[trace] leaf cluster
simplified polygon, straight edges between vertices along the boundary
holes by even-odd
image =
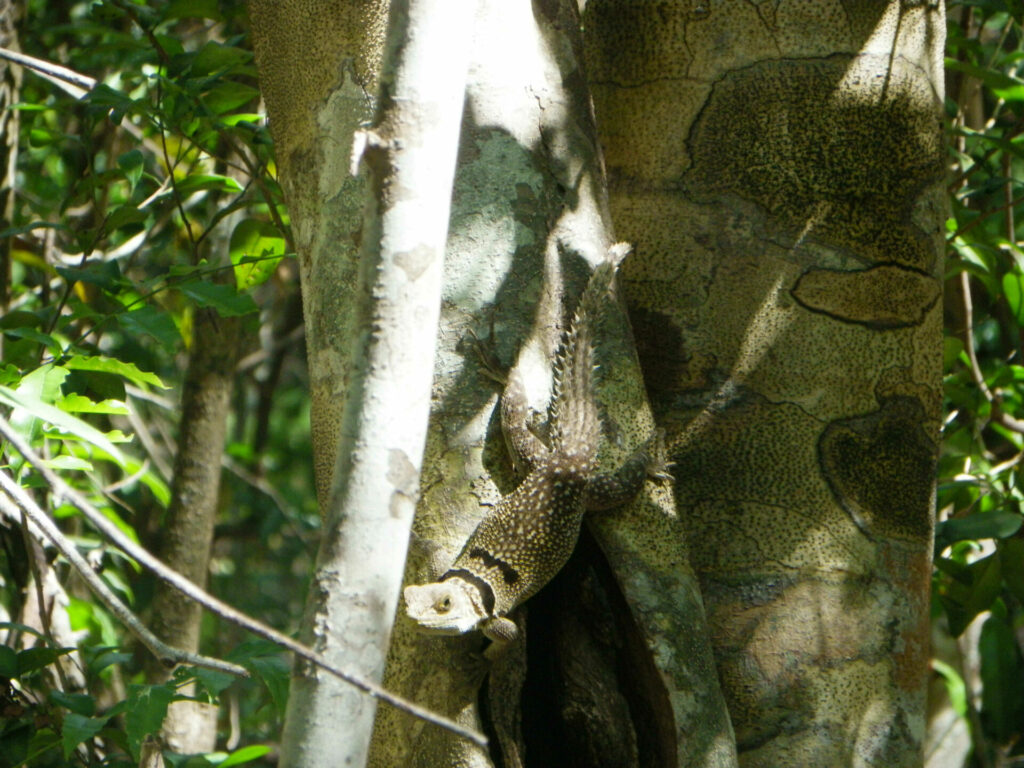
[[[1024,39],[1021,3],[985,0],[950,7],[947,49],[947,108],[951,153],[949,189],[952,209],[946,233],[950,251],[946,277],[946,330],[944,356],[946,412],[937,494],[939,520],[936,531],[933,617],[957,642],[957,658],[935,660],[935,669],[946,680],[951,700],[970,731],[973,743],[972,765],[1002,765],[1024,754],[1024,643],[1024,525],[1021,465],[1024,458],[1024,268],[1020,220],[1024,210]]]
[[[80,73],[71,83],[22,68],[14,104],[1,104],[17,123],[16,173],[9,212],[0,225],[0,411],[42,456],[125,533],[152,549],[157,549],[171,492],[183,354],[203,340],[194,334],[196,313],[243,318],[248,333],[230,420],[222,517],[215,538],[213,589],[229,601],[279,626],[294,626],[317,516],[311,487],[304,354],[300,344],[301,315],[287,213],[282,203],[241,2],[104,0],[64,3],[28,0],[18,31],[23,53]],[[253,672],[253,680],[232,681],[207,670],[179,669],[173,679],[157,686],[144,682],[139,648],[54,551],[25,541],[13,520],[0,516],[0,625],[0,766],[137,765],[140,753],[186,685],[204,702],[229,697],[237,703],[243,741],[235,751],[190,758],[164,752],[171,765],[236,765],[262,759],[268,748],[253,741],[276,734],[287,693],[287,671],[275,648],[244,642],[235,629],[207,619],[202,643]],[[109,546],[5,444],[0,469],[12,475],[51,511],[114,592],[143,617],[155,585],[134,561]],[[56,576],[70,626],[62,641],[18,621],[47,572]]]

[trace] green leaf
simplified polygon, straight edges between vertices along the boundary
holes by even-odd
[[[34,127],[29,130],[29,146],[36,148],[42,148],[59,142],[64,138],[64,134],[51,130],[39,127]]]
[[[62,365],[71,370],[99,372],[119,376],[131,382],[139,385],[148,384],[164,389],[168,388],[154,373],[142,371],[133,363],[127,362],[113,358],[90,356],[73,356],[63,361]]]
[[[159,731],[167,712],[167,707],[174,697],[173,683],[167,683],[160,685],[145,685],[133,684],[129,686],[128,707],[124,713],[125,725],[133,757],[138,761],[140,745],[146,736]]]
[[[17,678],[19,674],[19,669],[17,653],[14,649],[6,645],[0,644],[0,677],[11,679]]]
[[[96,402],[85,396],[73,393],[60,399],[55,403],[57,407],[66,412],[73,413],[91,413],[125,415],[129,415],[129,410],[123,402],[109,399]]]
[[[264,756],[270,752],[270,747],[263,745],[250,745],[232,752],[228,758],[219,764],[218,768],[227,768],[230,766],[241,765],[252,761]]]
[[[1018,324],[1024,324],[1024,281],[1024,276],[1016,272],[1008,272],[1002,276],[1002,286],[1004,295],[1011,312],[1017,320]]]
[[[1024,81],[997,70],[978,66],[947,57],[945,61],[947,69],[961,72],[969,75],[979,80],[987,86],[995,95],[1008,101],[1024,101]]]
[[[45,636],[44,633],[28,625],[18,622],[0,622],[0,629],[7,630],[12,629],[17,631],[17,632],[29,634],[45,640]]]
[[[1024,603],[1024,539],[1013,538],[1003,540],[998,543],[998,551],[1002,565],[1004,581],[1010,592],[1020,601]]]
[[[208,42],[199,50],[192,63],[191,71],[193,75],[200,76],[230,69],[249,62],[252,58],[252,52],[232,46],[215,42]]]
[[[1002,619],[992,616],[985,621],[980,634],[978,648],[981,659],[982,702],[981,711],[983,724],[987,733],[999,743],[1003,743],[1016,731],[1021,717],[1024,712],[1024,688],[1020,685],[1022,666],[1013,631]]]
[[[65,715],[61,731],[62,737],[62,745],[65,759],[67,759],[78,745],[99,733],[105,727],[108,717],[98,718],[86,717],[72,712]]]
[[[96,285],[106,290],[113,292],[124,283],[117,261],[89,262],[84,268],[56,267],[56,272],[70,282],[81,282]]]
[[[285,240],[271,223],[248,218],[237,225],[231,235],[229,249],[232,262],[235,266],[234,272],[238,291],[244,291],[262,284],[273,274],[285,252]]]
[[[129,183],[130,187],[133,191],[138,182],[141,178],[144,170],[145,162],[144,156],[140,150],[133,149],[128,152],[124,153],[117,158],[117,165],[123,172]]]
[[[237,113],[230,115],[226,115],[221,118],[221,122],[225,125],[233,127],[241,123],[251,123],[254,125],[259,125],[263,119],[263,115],[256,113]]]
[[[22,338],[27,340],[36,342],[48,350],[50,354],[57,355],[61,353],[61,344],[52,336],[30,327],[18,327],[5,330],[4,335],[13,338]]]
[[[37,646],[17,652],[19,675],[25,675],[54,663],[60,657],[73,651],[73,648],[61,648],[41,647]]]
[[[206,18],[219,21],[223,18],[218,8],[218,0],[172,0],[163,15],[165,19],[186,18]]]
[[[98,83],[95,87],[83,97],[82,102],[95,106],[104,110],[111,109],[122,115],[132,111],[136,104],[134,100],[125,94],[102,83]],[[118,118],[113,122],[119,122]]]
[[[954,636],[959,636],[973,619],[980,613],[990,607],[1000,594],[1002,578],[1000,559],[995,554],[962,567],[961,573],[955,574],[955,579],[947,584],[941,584],[938,593],[939,600],[946,610],[951,632]],[[935,563],[944,571],[949,572],[955,566],[951,560],[943,559]]]
[[[223,82],[216,85],[203,95],[202,101],[213,114],[221,115],[256,99],[259,95],[258,89],[236,82]]]
[[[108,436],[81,420],[33,397],[0,386],[0,402],[24,412],[83,440],[103,450],[119,464],[124,464],[124,457]]]
[[[201,684],[211,696],[216,697],[227,687],[237,680],[235,676],[219,671],[200,668],[191,668],[189,671]]]
[[[92,696],[85,694],[70,694],[55,689],[48,692],[48,697],[50,701],[57,705],[65,708],[72,712],[85,717],[92,717],[95,713],[96,703]]]
[[[206,281],[199,281],[186,284],[180,287],[180,291],[200,306],[214,309],[223,317],[241,316],[255,312],[259,309],[250,295],[244,294],[239,294],[234,287]]]
[[[51,469],[61,471],[90,471],[94,468],[92,463],[86,460],[73,456],[63,454],[43,461],[44,465]]]
[[[968,707],[966,686],[964,680],[954,668],[938,659],[932,658],[931,663],[932,668],[943,677],[953,710],[961,717],[966,717],[968,713]]]
[[[197,173],[187,176],[181,180],[176,182],[175,187],[180,195],[185,196],[204,190],[212,190],[232,194],[241,192],[242,188],[238,181],[230,177],[216,174],[203,174]]]
[[[143,222],[147,219],[147,213],[141,210],[133,204],[129,203],[117,207],[106,217],[104,225],[107,232],[112,232],[131,224],[139,224]]]
[[[180,341],[181,337],[177,327],[168,313],[154,306],[148,305],[119,315],[118,320],[125,331],[131,334],[145,334],[155,339],[167,351],[172,351]]]
[[[8,329],[30,327],[37,328],[42,325],[43,319],[35,313],[23,310],[10,310],[0,318],[0,329]]]
[[[242,663],[248,669],[266,685],[270,693],[276,711],[280,714],[284,713],[287,704],[289,685],[289,667],[280,656],[251,657]]]
[[[18,379],[15,390],[19,395],[33,400],[37,399],[46,402],[51,402],[60,396],[60,387],[68,376],[68,370],[52,365],[42,366]],[[42,434],[43,426],[39,419],[28,411],[15,409],[10,416],[10,420],[15,429],[31,440]]]
[[[107,648],[95,648],[96,654],[89,665],[89,671],[93,674],[97,675],[110,666],[117,664],[125,664],[129,662],[133,659],[133,654],[119,651],[116,647],[109,647]]]
[[[946,544],[961,540],[994,539],[1003,539],[1014,535],[1024,522],[1024,517],[1017,513],[994,510],[969,515],[965,517],[945,520],[937,526],[936,539]]]
[[[59,231],[67,231],[68,227],[64,224],[39,221],[35,221],[27,224],[0,230],[0,238],[9,238],[39,229],[53,229]]]

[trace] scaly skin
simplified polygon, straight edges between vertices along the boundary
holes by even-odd
[[[600,304],[610,292],[617,267],[627,250],[615,245],[606,261],[595,270],[584,292],[557,364],[552,413],[550,449],[528,429],[529,412],[519,371],[512,369],[502,399],[502,423],[509,445],[529,470],[515,491],[503,499],[479,524],[450,568],[437,583],[407,586],[404,593],[408,615],[429,632],[453,635],[480,629],[495,643],[487,652],[492,657],[519,634],[508,614],[548,583],[567,561],[575,546],[586,510],[608,509],[631,500],[640,490],[646,477],[667,478],[662,432],[658,431],[614,473],[598,474],[597,457],[601,428],[594,388],[593,324]]]

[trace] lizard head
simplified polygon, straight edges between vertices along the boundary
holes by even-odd
[[[423,630],[434,633],[450,635],[464,634],[476,628],[489,617],[484,607],[478,588],[464,579],[454,576],[440,582],[406,587],[404,592],[407,614],[420,625]]]

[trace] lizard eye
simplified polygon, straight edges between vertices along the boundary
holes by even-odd
[[[439,612],[446,612],[451,609],[452,602],[450,596],[445,596],[437,602],[436,607]]]

